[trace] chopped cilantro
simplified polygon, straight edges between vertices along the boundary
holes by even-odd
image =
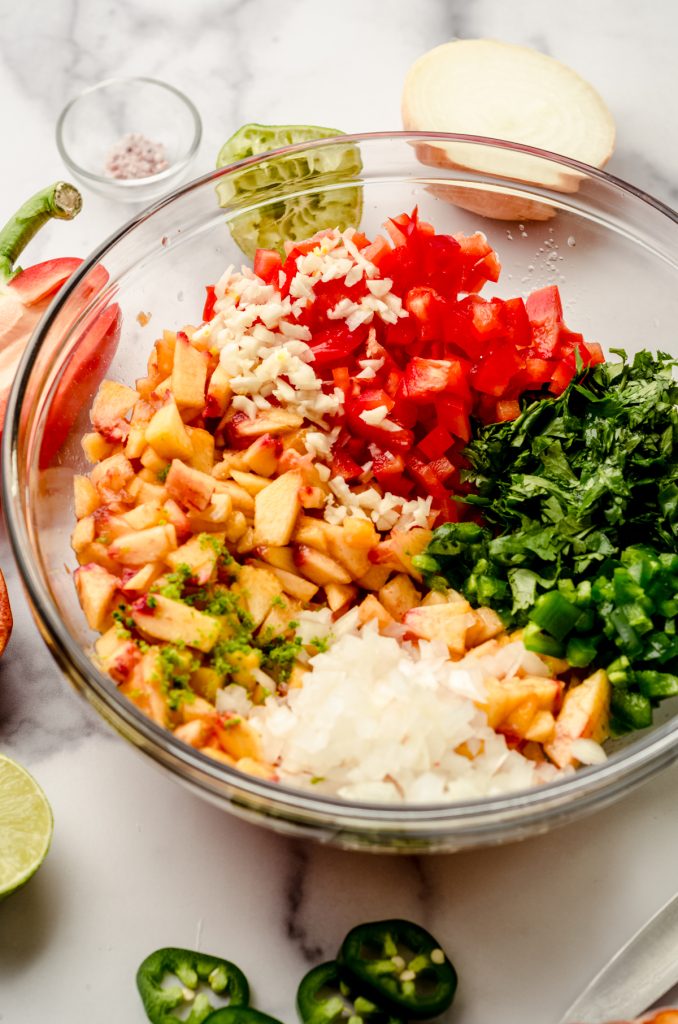
[[[170,467],[171,466],[167,465],[156,472],[156,476],[158,480],[163,484],[166,480],[167,476],[169,472]]]
[[[284,610],[287,606],[287,605],[282,595],[278,594],[273,598],[272,603],[272,607],[276,607],[280,608]]]
[[[325,653],[329,648],[332,639],[331,635],[324,637],[314,637],[309,640],[309,645],[316,649],[320,653]]]
[[[153,609],[157,608],[158,604],[157,599],[150,593],[146,598],[146,604],[148,608]]]

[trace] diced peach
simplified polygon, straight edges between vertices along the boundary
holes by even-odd
[[[239,716],[231,714],[218,715],[215,725],[215,729],[220,745],[224,751],[237,760],[247,757],[258,760],[260,756],[260,746],[258,736],[251,726]]]
[[[240,601],[252,619],[256,628],[263,622],[271,608],[275,599],[282,593],[282,586],[279,580],[273,572],[266,569],[246,565],[241,567],[236,581],[231,589],[240,596]]]
[[[189,745],[197,749],[203,747],[211,735],[213,731],[212,725],[204,720],[196,719],[179,725],[174,728],[173,734],[176,738]]]
[[[182,565],[188,566],[195,581],[202,586],[212,580],[219,558],[219,542],[223,540],[223,534],[218,536],[214,534],[215,544],[200,536],[193,536],[184,544],[166,556],[166,563],[175,570]]]
[[[225,538],[227,542],[234,544],[241,539],[248,529],[248,524],[245,515],[239,510],[234,510],[228,520],[224,525]]]
[[[192,455],[189,460],[189,464],[192,468],[205,473],[211,474],[214,463],[215,440],[213,435],[208,431],[202,428],[187,426],[186,430],[189,436],[193,450]]]
[[[95,521],[90,515],[79,520],[71,536],[71,546],[76,554],[82,551],[95,540]]]
[[[273,604],[261,626],[261,633],[274,636],[290,634],[289,623],[294,621],[298,613],[302,608],[302,603],[293,597],[283,595],[280,600]]]
[[[474,621],[467,631],[466,638],[466,647],[474,647],[489,640],[503,632],[504,626],[502,621],[495,611],[489,608],[482,607],[474,610]]]
[[[283,547],[288,545],[294,531],[300,508],[299,491],[302,481],[300,471],[292,470],[278,477],[267,487],[258,493],[255,499],[254,524],[256,543]]]
[[[157,482],[157,475],[168,469],[170,463],[167,459],[163,458],[149,445],[144,448],[139,458],[143,467],[149,471],[150,476],[142,472],[142,477],[150,482]]]
[[[274,547],[261,545],[255,548],[254,553],[256,557],[271,565],[297,575],[292,548],[288,547]]]
[[[329,549],[329,538],[333,527],[321,520],[312,518],[302,514],[299,518],[294,533],[294,539],[297,543],[307,545],[323,552],[328,553]]]
[[[187,515],[173,499],[169,498],[163,502],[163,510],[169,523],[174,526],[176,533],[178,542],[181,543],[192,533],[191,523]]]
[[[322,509],[325,505],[327,496],[321,487],[305,485],[300,488],[299,495],[299,499],[302,507],[312,509]]]
[[[163,516],[162,508],[159,502],[155,501],[141,502],[133,509],[125,513],[120,517],[126,525],[128,530],[142,530],[159,524]]]
[[[470,606],[466,600],[447,604],[413,608],[404,615],[403,623],[409,632],[421,639],[442,641],[447,645],[451,655],[459,657],[464,653],[466,630],[472,620],[469,615]]]
[[[90,563],[94,563],[112,573],[116,573],[119,569],[118,564],[109,556],[108,549],[104,544],[96,541],[88,545],[81,551],[77,553],[77,558],[80,565],[84,567]]]
[[[249,470],[261,476],[270,477],[276,473],[278,466],[278,461],[282,453],[282,445],[280,439],[269,434],[265,434],[260,437],[242,453],[242,457]]]
[[[124,565],[131,566],[141,566],[150,561],[162,561],[166,559],[169,553],[177,547],[176,531],[172,524],[163,524],[143,530],[125,534],[115,539],[109,547],[109,553],[111,557]]]
[[[356,580],[360,587],[369,591],[378,591],[384,586],[393,570],[389,565],[372,565],[368,571],[362,576]]]
[[[371,548],[378,543],[378,537],[371,522],[353,517],[348,517],[342,526],[334,526],[327,532],[328,540],[328,551],[331,556],[343,565],[349,574],[351,579],[358,580],[368,572],[371,566],[369,554]],[[368,539],[373,539],[371,544],[367,543]]]
[[[254,497],[265,488],[271,485],[271,480],[265,477],[256,474],[233,469],[231,474],[233,481]]]
[[[205,653],[211,650],[219,637],[220,625],[217,619],[181,602],[156,594],[149,598],[141,599],[130,607],[130,613],[137,627],[145,634],[153,638],[171,643],[180,638],[184,643]]]
[[[205,402],[205,393],[208,363],[206,355],[194,347],[183,332],[178,332],[176,339],[171,377],[171,390],[178,408],[203,409]]]
[[[325,592],[328,605],[331,611],[335,612],[354,601],[358,591],[356,586],[350,584],[330,583],[325,584]]]
[[[376,597],[372,594],[368,594],[358,608],[360,619],[360,623],[363,624],[374,619],[377,621],[380,629],[386,628],[394,623],[394,619]]]
[[[432,535],[430,530],[419,528],[414,528],[408,531],[396,530],[392,531],[388,540],[383,542],[379,546],[379,557],[374,561],[384,564],[390,564],[399,569],[401,568],[416,580],[421,580],[421,575],[413,566],[412,559],[416,554],[421,554],[428,545]]]
[[[601,744],[609,735],[610,701],[611,690],[607,675],[604,670],[599,670],[580,684],[573,687],[566,692],[560,712],[556,720],[555,733],[553,740],[545,745],[546,754],[559,767],[579,764],[571,751],[573,742],[580,738],[589,738]]]
[[[169,401],[155,413],[146,430],[146,440],[160,457],[170,460],[175,458],[188,460],[192,457],[193,449],[189,436],[178,409],[174,401]]]
[[[211,472],[214,477],[219,481],[228,481],[234,468],[246,472],[249,468],[245,462],[242,453],[234,451],[228,451],[223,453],[222,460],[214,465]]]
[[[136,391],[120,383],[105,379],[100,385],[94,400],[90,414],[90,418],[94,429],[109,441],[125,441],[129,432],[129,424],[125,417],[132,408],[139,397]]]
[[[374,547],[379,541],[379,536],[373,524],[370,520],[352,516],[345,519],[343,525],[343,529],[348,543],[353,547],[358,548],[364,551],[368,551]]]
[[[285,593],[305,603],[311,601],[319,589],[318,585],[315,584],[301,576],[292,573],[273,565],[260,562],[253,562],[257,567],[269,569],[279,580]]]
[[[280,409],[271,409],[270,411],[259,413],[256,418],[252,420],[245,418],[234,423],[231,428],[236,436],[244,439],[261,437],[265,434],[276,435],[285,434],[302,426],[303,418],[297,414]]]
[[[351,582],[351,577],[341,564],[325,554],[313,548],[303,545],[295,544],[293,548],[294,561],[297,568],[305,577],[320,586],[324,586],[329,583],[347,584]]]
[[[112,600],[120,582],[119,578],[113,575],[97,564],[91,563],[81,566],[75,570],[74,579],[79,599],[88,623],[91,629],[99,631],[103,629],[111,609]]]
[[[80,519],[86,516],[90,516],[101,504],[100,496],[88,476],[77,475],[73,477],[74,495],[74,507],[76,518]]]
[[[255,546],[255,535],[253,527],[248,526],[236,544],[236,552],[239,554],[247,554],[252,551]]]
[[[158,724],[164,727],[168,724],[169,715],[166,697],[163,692],[163,672],[162,665],[157,648],[153,648],[143,655],[139,664],[135,666],[129,680],[120,685],[120,690],[145,714]]]
[[[156,562],[149,562],[140,569],[132,576],[125,581],[122,589],[125,591],[140,592],[146,592],[156,580],[162,575],[163,569],[162,563]]]
[[[555,728],[555,719],[551,712],[544,710],[539,710],[535,715],[525,732],[525,738],[529,741],[544,744],[553,740]]]
[[[234,509],[241,511],[250,518],[254,516],[255,504],[255,499],[242,487],[233,480],[226,480],[224,481],[217,481],[215,489],[216,493],[228,495]]]
[[[486,701],[481,704],[487,715],[489,726],[496,728],[506,721],[520,705],[529,699],[533,701],[533,714],[541,710],[553,713],[558,704],[564,686],[560,681],[539,676],[531,676],[522,678],[512,678],[501,681],[488,677],[485,684],[487,693]]]
[[[400,621],[407,612],[419,604],[420,596],[408,574],[401,573],[397,575],[386,584],[379,589],[378,596],[381,603],[395,620]]]
[[[99,637],[95,644],[95,652],[102,668],[106,672],[118,683],[128,680],[134,668],[141,661],[141,654],[136,644],[129,638],[119,636],[118,625],[114,625]]]
[[[107,457],[95,465],[91,472],[91,479],[99,494],[104,502],[116,500],[120,495],[125,500],[125,490],[134,478],[135,474],[131,463],[121,452]]]
[[[108,457],[112,453],[114,445],[97,432],[92,432],[84,435],[81,441],[81,446],[86,457],[90,462],[95,463],[100,461]]]
[[[205,509],[209,503],[216,486],[216,482],[210,475],[201,472],[190,467],[176,457],[172,462],[165,483],[169,496],[182,505],[200,510]]]
[[[210,377],[207,392],[205,415],[214,418],[223,416],[228,406],[231,396],[230,377],[219,362]]]

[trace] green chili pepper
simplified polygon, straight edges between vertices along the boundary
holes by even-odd
[[[201,1024],[215,1009],[204,992],[197,992],[200,982],[206,983],[216,994],[228,996],[233,1006],[246,1007],[249,1001],[249,987],[246,977],[235,964],[217,957],[184,949],[170,947],[156,950],[143,961],[137,972],[137,986],[148,1017],[152,1024]],[[190,1013],[186,1016],[176,1016],[171,1012],[179,1007],[185,1008],[190,1003]],[[165,987],[164,983],[174,975],[181,984]]]
[[[335,960],[319,965],[307,973],[300,983],[297,993],[297,1009],[303,1024],[362,1024],[401,1024],[399,1018],[392,1016],[371,1000],[358,993],[352,984],[344,981],[340,975],[339,965]]]
[[[252,1008],[244,1006],[229,1006],[218,1009],[205,1018],[204,1024],[282,1024],[277,1019]]]
[[[346,937],[341,947],[338,960],[343,977],[353,986],[389,1013],[399,1016],[422,1020],[437,1016],[451,1006],[457,987],[457,973],[435,938],[418,925],[402,920],[387,920],[356,926]]]

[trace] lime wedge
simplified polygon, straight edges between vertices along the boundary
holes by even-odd
[[[53,831],[53,819],[51,809],[43,791],[27,771],[6,756],[0,755],[0,900],[24,885],[41,865],[48,851]]]
[[[257,247],[276,249],[283,255],[285,240],[301,241],[321,230],[336,228],[358,227],[362,211],[362,189],[358,180],[362,167],[359,149],[354,144],[336,144],[294,154],[280,154],[251,167],[234,172],[217,185],[218,200],[223,207],[246,207],[249,200],[258,205],[253,209],[246,209],[229,222],[234,241],[248,257],[252,258]],[[290,125],[285,126],[250,124],[240,129],[222,147],[217,158],[217,167],[221,168],[246,158],[298,143],[333,137],[344,134],[333,129],[318,126]]]

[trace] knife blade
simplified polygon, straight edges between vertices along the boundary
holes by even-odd
[[[612,958],[592,980],[562,1017],[559,1024],[604,1024],[615,1019],[630,1020],[644,1011],[678,982],[678,894],[676,894],[614,954]]]

